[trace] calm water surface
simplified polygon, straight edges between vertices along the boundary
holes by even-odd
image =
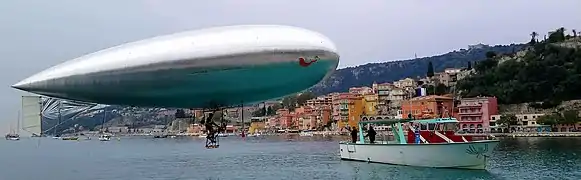
[[[96,140],[74,141],[55,140],[46,138],[41,140],[25,139],[18,141],[8,141],[0,140],[0,180],[103,180],[107,179],[132,180],[230,179],[263,179],[267,180],[284,179],[392,179],[396,180],[419,179],[528,179],[581,179],[581,138],[535,138],[503,139],[490,159],[488,171],[425,168],[343,161],[339,160],[337,139],[310,137],[288,137],[279,136],[241,139],[237,137],[222,138],[220,149],[204,149],[204,141],[200,138],[154,139],[150,138],[123,138],[119,141],[100,142]]]

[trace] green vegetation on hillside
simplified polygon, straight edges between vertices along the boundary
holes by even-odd
[[[574,124],[580,121],[581,121],[579,117],[578,112],[577,110],[568,110],[561,113],[557,113],[547,114],[543,116],[537,118],[536,120],[538,124],[548,125],[567,124]]]
[[[313,92],[318,95],[334,92],[346,92],[350,87],[369,86],[374,82],[380,83],[391,82],[410,77],[413,78],[427,76],[426,69],[431,61],[434,72],[440,72],[447,68],[456,68],[465,67],[471,63],[485,59],[485,53],[491,51],[500,54],[507,54],[519,51],[527,45],[521,44],[512,44],[510,45],[499,45],[493,46],[483,45],[467,49],[462,49],[440,55],[428,57],[418,58],[408,60],[394,61],[379,63],[371,63],[354,67],[350,67],[339,69],[328,79],[310,89]]]
[[[540,41],[537,40],[538,33],[533,32],[528,47],[520,53],[505,55],[497,55],[492,51],[486,54],[486,59],[474,65],[476,73],[458,82],[457,88],[463,97],[486,96],[496,96],[500,103],[507,104],[530,102],[543,102],[533,104],[532,106],[543,108],[548,108],[560,104],[561,101],[581,98],[581,63],[581,41],[576,34],[567,35],[564,27],[549,33],[548,39]]]

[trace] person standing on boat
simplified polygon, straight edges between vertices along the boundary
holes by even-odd
[[[375,137],[377,133],[376,132],[372,126],[370,125],[369,124],[368,132],[366,136],[367,138],[368,136],[371,144],[372,142],[372,145],[375,141]]]
[[[357,128],[353,127],[347,127],[347,130],[351,131],[350,132],[351,137],[352,141],[352,143],[356,143],[357,139],[358,131],[357,133]]]

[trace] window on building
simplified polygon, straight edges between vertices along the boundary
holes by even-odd
[[[527,116],[522,117],[525,119],[527,119]]]
[[[492,120],[496,120],[495,117],[492,117]]]

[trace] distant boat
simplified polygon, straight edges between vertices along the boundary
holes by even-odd
[[[313,132],[309,131],[303,131],[299,133],[299,136],[314,136]]]
[[[11,140],[15,141],[20,140],[20,136],[18,132],[19,132],[20,124],[19,126],[20,122],[20,110],[18,113],[17,124],[16,133],[14,130],[11,125],[10,129],[10,133],[6,134],[5,136],[6,140]]]
[[[79,137],[75,136],[71,136],[69,137],[62,137],[59,139],[66,140],[79,140]]]
[[[154,138],[166,138],[169,136],[166,134],[157,134],[159,135],[154,135]]]
[[[98,139],[100,140],[98,141],[109,141],[111,140],[111,136],[107,134],[104,133],[105,132],[104,129],[105,122],[107,113],[107,109],[105,107],[104,112],[104,113],[101,126],[101,131],[103,134],[100,135]]]
[[[10,133],[5,136],[6,140],[11,140],[16,141],[20,139],[20,136],[17,134]]]
[[[111,140],[111,136],[107,134],[103,134],[101,135],[100,135],[98,139],[100,140],[98,141],[110,141]]]

